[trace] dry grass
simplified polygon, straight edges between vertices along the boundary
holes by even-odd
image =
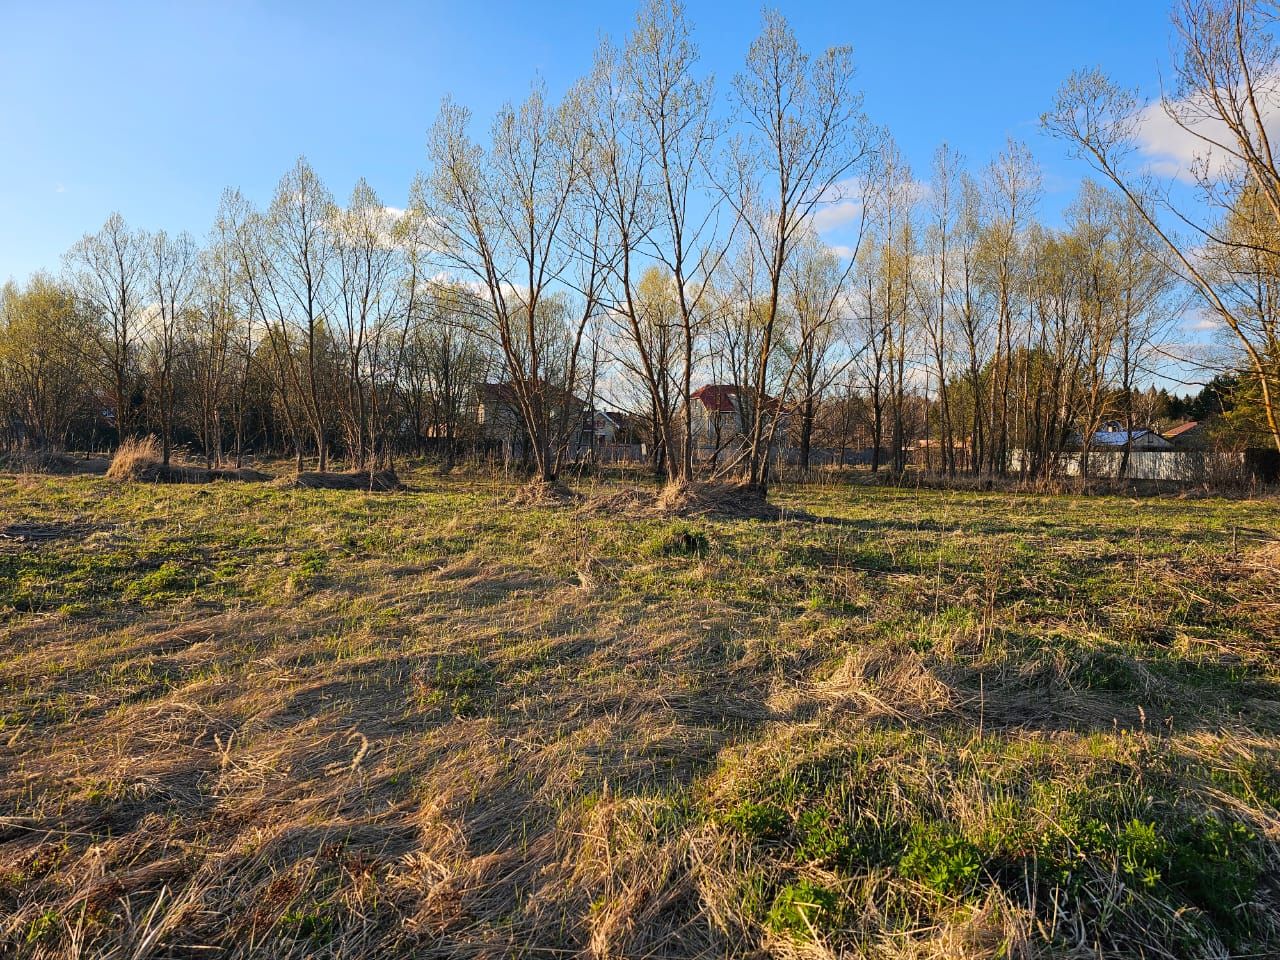
[[[150,435],[142,438],[128,438],[119,444],[112,459],[106,475],[112,480],[140,480],[147,479],[147,474],[161,465],[161,451],[159,442],[155,436]]]
[[[789,512],[771,502],[756,488],[741,482],[696,482],[667,485],[655,492],[633,487],[624,487],[591,497],[583,505],[586,512],[604,517],[615,516],[645,517],[779,520],[784,518],[805,519],[808,515],[803,511],[792,508]]]
[[[875,957],[1207,957],[1275,954],[1280,866],[1280,607],[1269,539],[1280,529],[1280,504],[1108,500],[898,491],[778,490],[779,505],[829,522],[626,515],[620,490],[611,515],[511,503],[511,487],[488,492],[421,474],[413,491],[378,494],[252,485],[142,486],[79,478],[0,482],[0,506],[23,525],[82,524],[85,535],[0,546],[0,954],[34,957],[306,956]],[[1198,883],[1213,883],[1224,912],[1206,904]]]
[[[272,480],[273,475],[251,468],[209,469],[189,464],[172,463],[166,466],[162,461],[160,445],[154,435],[139,439],[126,439],[118,448],[105,474],[109,479],[148,483],[200,484],[216,481],[230,481],[260,483]]]
[[[559,507],[577,503],[580,499],[579,494],[562,483],[555,481],[547,481],[535,478],[516,489],[510,501],[513,506],[526,507]]]

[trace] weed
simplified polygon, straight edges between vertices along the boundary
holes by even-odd
[[[710,552],[710,542],[706,532],[685,522],[675,522],[656,532],[644,541],[641,546],[642,554],[649,557],[704,557]]]
[[[982,863],[978,849],[965,837],[942,825],[932,824],[915,824],[906,837],[906,845],[898,865],[902,874],[948,896],[963,896],[972,892],[982,872]]]
[[[767,923],[775,933],[784,934],[806,941],[820,940],[837,924],[839,915],[839,898],[836,891],[806,880],[801,880],[783,887],[774,899],[768,914]]]

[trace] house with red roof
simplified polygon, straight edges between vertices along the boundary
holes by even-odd
[[[693,439],[699,456],[714,459],[722,452],[743,445],[754,413],[749,402],[745,402],[737,386],[730,384],[708,384],[690,394],[690,405]],[[766,396],[764,402],[766,412],[785,417],[785,411],[777,399]],[[780,445],[785,441],[786,423],[781,421],[776,427],[774,446]]]
[[[1162,432],[1161,436],[1176,449],[1183,450],[1200,450],[1207,449],[1209,445],[1209,439],[1206,426],[1203,422],[1195,421],[1188,421],[1174,426]]]

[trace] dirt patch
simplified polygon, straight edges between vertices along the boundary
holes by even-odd
[[[79,457],[64,453],[47,451],[25,451],[7,455],[0,459],[0,470],[19,473],[35,473],[59,475],[104,475],[109,467],[109,460],[99,457]]]
[[[384,492],[399,491],[407,489],[392,469],[371,472],[365,471],[331,472],[308,471],[280,478],[275,485],[284,488],[295,488]]]
[[[93,525],[85,523],[12,523],[0,527],[0,541],[25,545],[34,545],[55,540],[74,538],[82,539],[96,529]]]

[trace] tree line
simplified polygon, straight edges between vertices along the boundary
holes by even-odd
[[[1201,203],[1182,210],[1131,166],[1142,105],[1095,72],[1067,80],[1043,123],[1093,163],[1101,180],[1083,182],[1060,227],[1043,222],[1041,171],[1027,146],[1016,142],[976,168],[945,144],[919,177],[886,132],[865,115],[848,47],[806,52],[781,14],[767,12],[740,71],[723,90],[702,70],[690,23],[674,0],[651,0],[622,44],[602,41],[589,73],[556,102],[542,85],[499,111],[480,138],[465,107],[446,99],[429,134],[425,170],[411,186],[405,210],[388,207],[363,180],[339,203],[304,158],[285,174],[265,209],[228,189],[207,238],[134,229],[118,214],[69,249],[58,272],[7,285],[0,297],[0,430],[8,446],[60,447],[155,433],[167,462],[180,439],[212,465],[267,449],[328,470],[335,459],[369,470],[429,441],[448,458],[474,430],[475,387],[488,379],[504,383],[525,435],[524,450],[534,477],[553,481],[575,451],[583,405],[628,411],[641,426],[655,470],[675,484],[712,469],[764,489],[780,439],[794,445],[805,468],[815,446],[854,442],[870,449],[873,468],[902,472],[914,446],[943,474],[1051,476],[1065,451],[1112,419],[1132,430],[1151,421],[1150,383],[1170,368],[1174,324],[1188,302],[1212,313],[1231,337],[1224,369],[1259,438],[1280,447],[1276,284],[1280,262],[1280,182],[1262,117],[1278,51],[1263,7],[1248,0],[1185,0],[1175,12],[1179,80],[1163,107],[1228,159],[1196,168]],[[736,444],[709,468],[695,438],[694,386],[708,381],[734,388]],[[817,231],[838,223],[843,243],[832,247]]]

